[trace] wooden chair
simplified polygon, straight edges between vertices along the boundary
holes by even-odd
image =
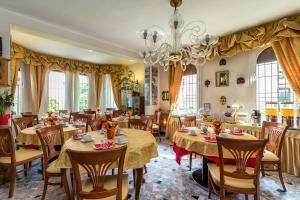
[[[4,168],[9,170],[10,174],[10,179],[9,192],[8,196],[9,198],[13,197],[15,186],[16,178],[16,174],[24,171],[24,175],[27,176],[27,171],[29,170],[38,164],[34,165],[28,165],[33,161],[38,159],[42,159],[42,155],[43,155],[42,151],[30,149],[22,149],[16,150],[15,143],[10,127],[0,127],[0,168]],[[17,166],[20,166],[23,165],[23,169],[17,171]]]
[[[74,115],[79,114],[79,112],[70,112],[69,117],[69,121],[70,123],[73,119]]]
[[[40,129],[36,131],[41,143],[43,152],[43,168],[44,186],[42,195],[41,199],[44,200],[45,198],[48,185],[61,185],[63,184],[65,188],[68,187],[66,178],[65,172],[60,169],[55,167],[55,163],[58,156],[59,156],[60,152],[55,149],[55,143],[54,143],[57,137],[59,137],[62,146],[64,144],[63,127],[59,125],[55,125],[57,126],[53,126]],[[61,182],[57,183],[49,182],[49,179],[53,177],[59,177],[61,178]]]
[[[224,138],[217,136],[217,140],[218,150],[220,162],[220,167],[214,163],[208,163],[209,176],[208,180],[208,184],[209,192],[208,197],[210,200],[212,188],[220,197],[220,200],[225,199],[225,191],[237,193],[244,193],[247,200],[249,194],[253,194],[255,200],[259,200],[260,167],[260,163],[263,155],[263,151],[266,144],[268,140],[244,140],[236,139]],[[235,161],[235,165],[224,165],[224,152],[225,152],[232,156]],[[247,164],[250,158],[255,160],[255,168],[247,167]],[[216,186],[220,188],[219,193],[216,189]]]
[[[154,118],[155,116],[152,128],[152,133],[153,135],[157,135],[160,141],[161,141],[160,130],[161,130],[160,127],[160,122],[161,112],[162,114],[161,110],[156,110],[155,113]]]
[[[265,171],[277,171],[283,188],[282,192],[287,192],[284,182],[282,174],[281,163],[281,154],[284,138],[288,128],[288,126],[286,125],[274,122],[269,122],[265,121],[263,122],[262,131],[262,135],[264,138],[268,138],[268,143],[266,146],[266,150],[264,151],[264,155],[262,159],[261,166],[262,175],[265,176]],[[269,168],[265,167],[269,165]]]
[[[88,124],[90,127],[92,131],[94,131],[101,130],[102,126],[102,120],[97,119],[99,120],[90,120],[88,123]]]
[[[181,116],[183,117],[179,117],[180,127],[192,127],[196,126],[196,116]],[[190,153],[189,162],[189,171],[191,171],[192,167],[192,165],[193,153]],[[196,157],[196,154],[195,155]]]
[[[113,117],[118,117],[123,115],[124,114],[123,110],[113,110]]]
[[[60,115],[63,114],[68,114],[70,112],[67,110],[59,110],[58,114]]]
[[[91,115],[93,119],[96,119],[97,115],[96,117],[97,113],[98,112],[90,110],[86,110],[85,109],[84,114]]]
[[[179,118],[180,126],[181,127],[192,127],[196,126],[196,116],[183,116]]]
[[[144,120],[146,124],[145,129],[146,131],[150,131],[153,135],[153,123],[155,119],[155,116],[153,115],[142,115],[141,118],[143,122]]]
[[[20,135],[21,130],[25,129],[26,128],[32,127],[34,123],[34,119],[33,116],[29,116],[31,117],[24,117],[14,118],[12,121],[15,128],[16,136],[17,137],[19,133]]]
[[[146,130],[146,121],[142,119],[129,119],[128,122],[128,128],[130,128],[142,130]]]
[[[88,111],[92,111],[92,109],[90,108],[85,109],[83,110],[84,112]]]
[[[85,199],[111,199],[122,200],[128,198],[128,176],[123,173],[124,160],[127,147],[126,145],[113,149],[109,150],[95,151],[76,151],[68,149],[67,148],[67,152],[72,163],[72,168],[74,173],[76,185],[76,194],[78,200]],[[109,169],[113,163],[118,163],[118,175],[106,175]],[[89,176],[83,177],[81,176],[79,167],[83,167],[87,172]]]
[[[86,114],[75,114],[73,117],[73,121],[80,121],[86,123],[86,132],[88,132],[88,122],[92,120],[92,115]]]
[[[33,114],[32,112],[22,112],[21,115],[23,117],[33,117],[34,119],[34,124],[33,125],[39,124],[39,119],[37,114]]]

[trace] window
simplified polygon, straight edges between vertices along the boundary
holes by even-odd
[[[63,109],[64,108],[65,98],[65,75],[63,72],[55,71],[51,71],[49,74],[49,85],[48,83],[49,95],[48,108],[49,110],[54,112],[58,112],[59,109]]]
[[[102,90],[101,99],[101,108],[104,112],[106,109],[107,108],[117,108],[116,104],[115,103],[112,88],[110,76],[107,73],[103,78]]]
[[[16,89],[14,96],[14,106],[13,110],[15,113],[15,115],[20,115],[22,108],[22,84],[23,86],[22,79],[22,72],[23,71],[19,70],[18,75],[18,77]]]
[[[259,56],[257,62],[256,72],[257,86],[256,94],[257,102],[257,108],[263,112],[261,113],[265,113],[266,108],[276,108],[279,113],[281,108],[289,108],[293,109],[296,108],[296,102],[294,94],[287,81],[284,75],[280,65],[277,60],[272,48],[266,48]]]
[[[177,109],[178,114],[196,114],[197,112],[197,71],[195,67],[196,66],[190,65],[183,74],[181,86],[178,98],[178,102]]]
[[[89,84],[89,80],[88,76],[84,75],[79,75],[79,110],[82,111],[88,107],[88,100]]]

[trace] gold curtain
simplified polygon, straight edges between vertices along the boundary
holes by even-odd
[[[122,109],[121,95],[121,91],[117,80],[118,80],[117,74],[113,73],[110,74],[110,75],[112,87],[114,99],[116,104],[118,108],[118,109]]]
[[[178,64],[176,67],[170,66],[169,71],[169,93],[171,109],[170,110],[170,116],[169,114],[166,130],[166,137],[169,137],[171,129],[172,129],[172,124],[170,121],[172,112],[175,108],[181,85],[182,78],[183,74],[183,72],[180,65]]]
[[[277,58],[288,81],[290,86],[291,86],[296,95],[297,99],[300,99],[300,34],[299,37],[287,38],[285,38],[279,41],[276,41],[272,43],[272,47],[274,50]]]
[[[287,17],[271,22],[257,26],[256,27],[230,34],[219,38],[219,42],[213,47],[212,53],[209,57],[209,59],[213,59],[217,57],[230,57],[238,54],[239,53],[257,48],[263,47],[276,41],[279,41],[285,38],[298,37],[300,36],[300,15],[298,15]]]
[[[99,108],[100,106],[100,98],[102,87],[103,78],[103,74],[96,74],[95,77],[96,75],[95,80],[95,85],[96,93],[95,92],[96,96],[95,94],[96,98],[96,108]]]
[[[12,94],[15,94],[16,89],[17,85],[18,75],[19,70],[19,66],[21,62],[21,59],[15,58],[11,60],[11,72],[12,88]]]

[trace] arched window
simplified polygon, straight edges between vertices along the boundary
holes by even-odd
[[[197,70],[195,66],[193,65],[189,65],[184,73],[184,74],[182,78],[181,86],[178,98],[177,111],[181,114],[195,114],[197,111]]]
[[[59,109],[64,109],[65,101],[65,75],[63,72],[57,71],[51,71],[49,74],[49,81],[48,85],[49,93],[48,110],[55,112],[58,112]]]
[[[81,75],[80,73],[79,78],[79,110],[82,111],[87,108],[88,108],[88,101],[89,85],[89,79],[87,75]]]
[[[276,108],[279,114],[281,108],[294,108],[296,104],[295,98],[294,94],[287,81],[284,75],[280,65],[278,61],[272,48],[271,47],[266,49],[258,56],[257,63],[256,72],[257,88],[256,92],[257,102],[257,108],[264,113],[266,110],[266,108]]]

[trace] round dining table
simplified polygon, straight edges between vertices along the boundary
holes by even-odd
[[[36,130],[38,130],[34,127],[28,127],[30,128],[26,128],[20,131],[16,138],[17,143],[21,144],[30,145],[41,145],[38,135],[36,134]],[[79,129],[80,130],[85,131],[85,126],[83,127],[77,128],[71,125],[69,125],[63,128],[64,135],[64,139],[65,141],[70,138],[71,138],[73,134],[77,133]],[[61,143],[60,138],[58,137],[56,138],[55,139],[55,145],[60,145]]]
[[[158,157],[157,143],[155,138],[150,132],[136,129],[131,129],[125,128],[121,130],[122,137],[126,137],[128,142],[123,145],[127,145],[127,150],[125,155],[124,166],[125,171],[129,169],[134,169],[136,174],[135,185],[135,199],[139,199],[140,189],[142,183],[143,177],[143,167],[153,158]],[[57,160],[56,159],[55,167],[63,169],[68,169],[72,168],[71,162],[66,151],[68,149],[83,151],[102,151],[100,150],[95,150],[93,146],[103,140],[104,136],[101,131],[94,131],[92,132],[87,132],[93,137],[93,141],[86,143],[84,143],[79,140],[75,140],[72,138],[66,141],[61,150],[61,152]],[[118,136],[111,141],[115,142]],[[115,144],[113,148],[121,145]],[[112,167],[116,167],[116,165]]]
[[[178,130],[175,133],[173,137],[173,149],[176,155],[176,161],[180,164],[181,156],[187,155],[191,153],[195,153],[203,156],[202,164],[202,168],[195,171],[192,174],[193,179],[198,183],[206,189],[208,185],[208,168],[207,163],[214,161],[219,158],[218,147],[216,141],[212,141],[210,142],[206,140],[207,135],[203,134],[203,133],[199,128],[195,127],[187,127],[188,131],[182,132]],[[228,138],[244,140],[256,140],[256,137],[247,133],[243,133],[239,135],[235,135],[228,133],[222,133],[220,136]],[[229,159],[233,159],[232,154],[225,149],[223,153],[224,158]],[[196,135],[190,135],[190,130],[194,130],[196,133]]]

